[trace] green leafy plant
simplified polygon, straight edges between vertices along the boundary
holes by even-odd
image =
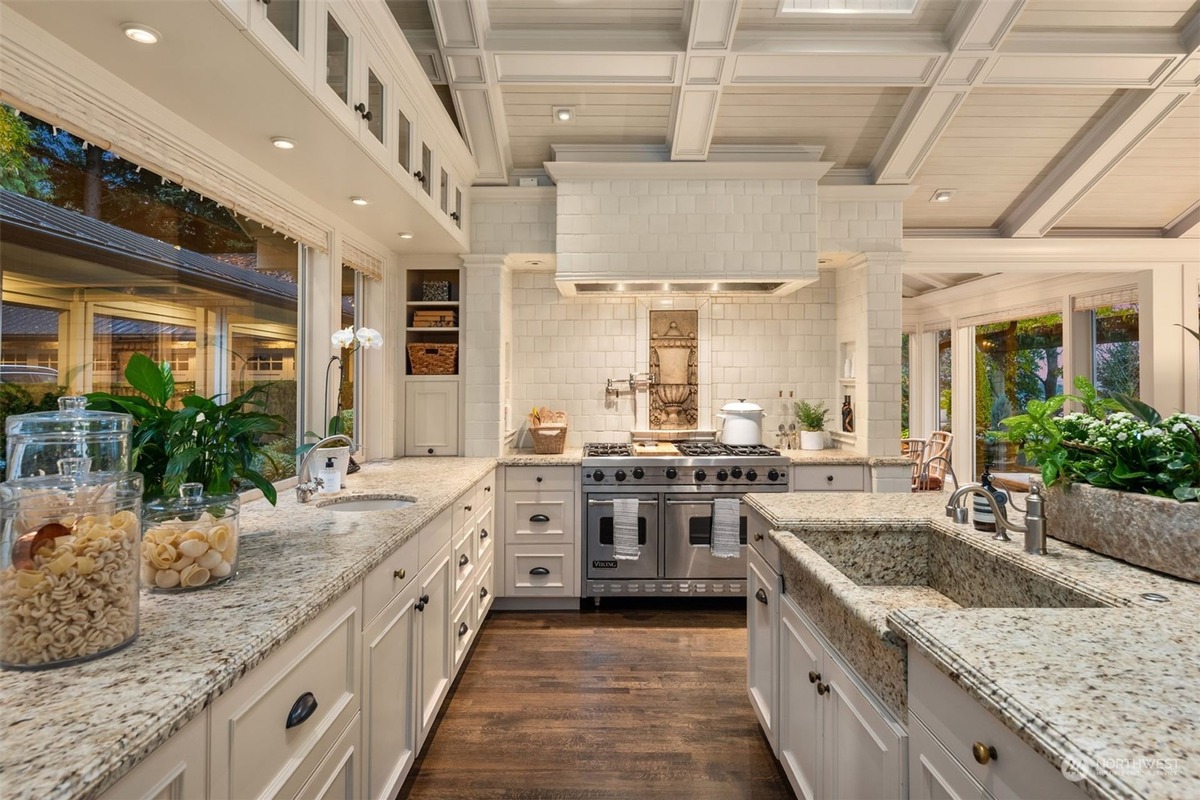
[[[1179,413],[1164,418],[1154,408],[1125,394],[1103,399],[1088,379],[1081,377],[1074,382],[1078,395],[1059,395],[1044,401],[1029,401],[1025,413],[1003,419],[1004,431],[991,432],[999,439],[1016,443],[1040,468],[1045,483],[1081,482],[1100,487],[1171,498],[1184,502],[1200,500],[1200,417]],[[1059,414],[1069,399],[1082,403],[1084,411]]]
[[[265,459],[269,461],[272,455],[264,439],[280,431],[285,421],[280,416],[264,413],[266,386],[256,386],[223,404],[218,402],[219,396],[207,398],[191,393],[180,398],[181,408],[170,407],[176,385],[168,362],[158,364],[139,352],[131,357],[124,374],[128,384],[138,392],[139,396],[121,396],[97,391],[88,395],[90,409],[130,413],[134,417],[132,468],[144,475],[147,497],[173,495],[184,482],[200,482],[208,492],[223,493],[256,486],[273,505],[276,501],[276,490],[269,480],[254,467]]]
[[[803,430],[813,432],[823,431],[828,422],[831,411],[825,407],[824,400],[814,404],[805,401],[799,401],[794,404],[794,411],[798,423]]]

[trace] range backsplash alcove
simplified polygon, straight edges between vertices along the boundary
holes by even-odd
[[[698,343],[699,314],[695,309],[649,310],[650,341],[649,346],[650,373],[652,380],[649,396],[649,416],[652,428],[660,430],[696,429],[698,421]]]

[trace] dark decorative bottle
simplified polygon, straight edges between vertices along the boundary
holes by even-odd
[[[851,403],[851,395],[844,395],[844,400],[841,409],[842,432],[854,432],[854,412]]]
[[[997,532],[997,520],[991,508],[986,499],[978,495],[973,495],[973,513],[972,518],[975,529],[987,532]],[[994,479],[990,471],[990,464],[986,464],[980,479],[981,485],[994,499],[998,508],[1003,516],[1007,499],[1007,494],[996,488],[993,483]]]

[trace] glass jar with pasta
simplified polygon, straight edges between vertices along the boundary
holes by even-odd
[[[138,631],[138,552],[142,475],[130,472],[89,472],[89,459],[61,459],[57,475],[8,481],[0,487],[0,667],[31,669],[69,664],[107,654],[132,642]]]
[[[181,486],[179,497],[164,498],[147,503],[143,515],[143,536],[141,546],[141,576],[143,585],[152,591],[169,592],[201,588],[221,583],[235,577],[237,564],[239,499],[235,494],[205,494],[201,483],[186,483]]]

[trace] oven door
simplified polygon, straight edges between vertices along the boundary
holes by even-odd
[[[664,533],[665,579],[716,579],[745,578],[747,573],[746,545],[747,541],[747,516],[743,505],[740,517],[740,554],[738,558],[718,558],[711,554],[713,495],[667,495],[665,500]],[[717,497],[741,498],[738,494],[717,495]]]
[[[643,495],[590,493],[586,497],[586,575],[590,580],[659,578],[659,496],[655,494]],[[641,550],[640,558],[633,560],[619,560],[614,557],[613,536],[613,498],[626,498],[634,496],[639,500],[638,515],[638,539]]]

